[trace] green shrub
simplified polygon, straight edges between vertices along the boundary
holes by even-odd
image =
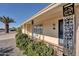
[[[34,43],[36,42],[32,43],[32,42],[29,44],[28,45],[24,53],[24,54],[32,56],[51,56],[54,50],[50,47],[46,46],[47,45],[43,42],[38,42]]]
[[[32,43],[28,44],[24,52],[24,54],[28,55],[29,56],[37,56],[38,55],[34,49],[32,49],[36,46],[32,45],[35,43],[30,42]]]
[[[17,33],[16,36],[16,46],[22,49],[23,48],[25,48],[23,46],[25,45],[28,37],[28,35],[21,33]]]
[[[17,47],[18,47],[23,50],[24,50],[24,54],[28,55],[29,56],[51,56],[52,55],[54,50],[50,47],[47,46],[44,42],[45,41],[35,41],[27,37],[29,36],[26,34],[21,33],[17,33],[16,36],[16,43]]]

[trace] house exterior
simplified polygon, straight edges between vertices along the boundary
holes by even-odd
[[[22,29],[22,32],[28,34],[29,36],[30,37],[34,39],[43,40],[50,43],[55,45],[64,47],[63,50],[65,51],[63,53],[66,55],[71,55],[69,56],[73,55],[77,55],[75,56],[79,55],[79,4],[75,3],[54,3],[52,4],[51,4],[46,7],[40,11],[24,22],[20,25]],[[65,47],[67,50],[64,49]]]

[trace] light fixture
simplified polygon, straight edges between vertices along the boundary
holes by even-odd
[[[55,30],[55,24],[53,24],[53,30]]]

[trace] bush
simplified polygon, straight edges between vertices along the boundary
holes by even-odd
[[[17,33],[16,36],[16,46],[22,49],[23,47],[24,49],[24,46],[26,43],[28,36],[25,34],[21,33]]]
[[[30,43],[27,47],[27,48],[24,53],[27,55],[34,56],[51,56],[54,50],[50,47],[46,46],[47,45],[43,42],[35,42],[37,43],[33,42],[35,43]]]
[[[31,40],[30,37],[29,39],[27,34],[20,33],[17,33],[16,36],[16,43],[17,47],[18,47],[23,50],[24,50],[24,54],[25,54],[29,56],[51,56],[54,50],[52,48],[47,46],[43,41],[37,41]]]

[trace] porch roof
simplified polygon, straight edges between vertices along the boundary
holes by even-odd
[[[46,12],[50,10],[51,9],[55,8],[57,6],[62,4],[60,3],[52,3],[46,7],[35,14],[30,18],[23,22],[20,26],[21,26],[28,22],[33,20],[33,19]]]

